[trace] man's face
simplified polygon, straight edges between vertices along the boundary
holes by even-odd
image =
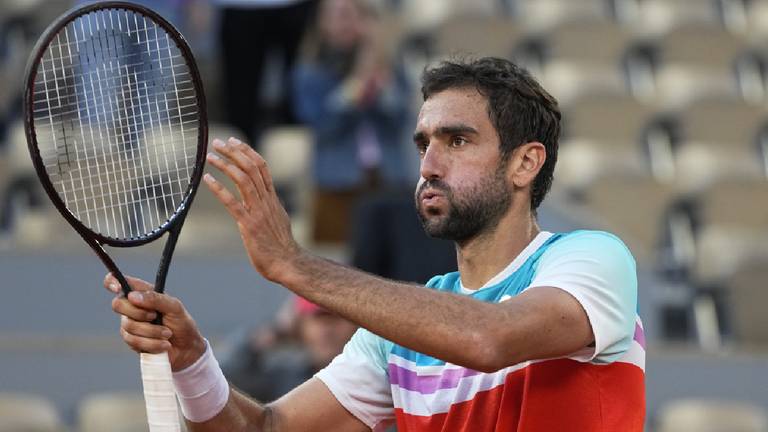
[[[420,178],[415,195],[417,211],[427,235],[461,242],[493,230],[512,203],[512,187],[506,177],[507,164],[502,161],[499,144],[499,137],[488,115],[487,99],[472,87],[446,90],[433,95],[425,101],[419,114],[414,139],[421,156]]]

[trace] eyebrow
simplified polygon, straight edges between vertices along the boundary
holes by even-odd
[[[456,124],[454,125],[447,125],[439,127],[435,130],[435,135],[446,135],[469,134],[478,134],[478,131],[474,128],[465,124]],[[427,133],[423,131],[417,131],[413,136],[413,141],[421,141],[427,139]]]

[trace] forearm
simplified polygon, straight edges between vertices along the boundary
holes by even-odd
[[[297,293],[393,342],[446,361],[477,369],[487,369],[485,350],[494,348],[494,344],[490,343],[500,322],[512,322],[508,310],[501,310],[495,305],[478,301],[468,297],[438,292],[411,284],[397,282],[377,277],[304,253],[282,272],[276,281]]]
[[[207,421],[199,423],[192,422],[187,420],[188,431],[195,432],[235,431],[274,432],[272,410],[269,406],[265,406],[242,394],[235,389],[231,389],[228,402],[219,414]]]
[[[531,290],[501,304],[494,304],[455,294],[444,293],[379,278],[335,264],[303,252],[292,237],[289,220],[276,195],[265,161],[247,145],[234,140],[230,145],[214,140],[214,146],[227,160],[209,155],[208,160],[236,182],[244,200],[239,202],[233,194],[210,176],[205,181],[237,222],[253,267],[265,277],[393,342],[439,359],[477,370],[490,371],[531,359],[546,358],[572,353],[588,344],[591,330],[584,310],[576,299],[556,288]],[[571,338],[575,324],[581,329],[583,338]]]

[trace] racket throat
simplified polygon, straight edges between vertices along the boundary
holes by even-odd
[[[182,215],[176,220],[174,225],[169,229],[168,238],[164,247],[160,263],[157,272],[155,280],[155,291],[159,293],[164,293],[167,275],[172,259],[173,255],[185,217],[185,215]]]

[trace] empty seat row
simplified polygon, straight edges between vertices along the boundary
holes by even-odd
[[[81,432],[144,432],[148,430],[148,426],[144,399],[141,394],[119,392],[90,395],[78,404],[75,430]],[[64,422],[57,409],[52,402],[45,398],[40,396],[17,393],[0,393],[0,432],[65,432],[71,430]],[[182,421],[182,430],[186,429]]]
[[[449,0],[438,2],[426,2],[415,0],[381,1],[385,4],[383,8],[398,17],[409,29],[428,30],[459,17],[474,15],[482,17],[501,17],[528,32],[546,32],[555,29],[563,23],[575,19],[601,20],[614,22],[635,33],[650,36],[663,34],[681,25],[702,24],[720,27],[734,34],[758,43],[768,37],[768,2],[761,0],[744,1],[740,0],[484,0],[469,2],[458,0]]]
[[[765,103],[766,97],[768,54],[767,44],[752,44],[721,28],[700,24],[691,24],[674,28],[662,35],[650,37],[633,34],[626,27],[604,20],[570,20],[547,32],[531,34],[503,17],[486,17],[471,15],[452,18],[428,33],[419,48],[426,59],[424,63],[451,55],[489,55],[512,58],[531,70],[554,96],[566,103],[583,92],[595,89],[622,91],[659,106],[680,106],[701,95],[726,94],[738,96],[753,104]]]

